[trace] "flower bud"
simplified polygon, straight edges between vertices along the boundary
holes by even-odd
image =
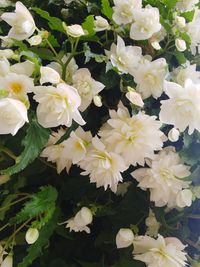
[[[132,231],[133,230],[131,230],[127,228],[121,228],[117,234],[116,237],[116,242],[117,248],[125,248],[129,246],[133,243],[134,235]]]
[[[40,70],[41,75],[40,82],[42,84],[47,83],[58,84],[60,81],[60,76],[58,72],[53,69],[49,67],[41,67]]]
[[[96,16],[95,19],[94,24],[96,33],[97,32],[103,31],[105,30],[109,30],[110,28],[110,26],[107,20],[100,16]]]
[[[180,16],[176,16],[175,18],[175,22],[178,27],[183,28],[186,26],[186,22],[185,18]]]
[[[187,49],[186,42],[184,40],[176,38],[178,39],[175,40],[175,44],[178,51],[182,52],[186,50]]]
[[[189,207],[190,205],[191,207],[193,195],[191,191],[192,190],[187,189],[183,189],[185,190],[180,191],[177,196],[176,199],[176,203],[178,207],[183,208],[187,206]]]
[[[13,57],[14,54],[13,50],[9,49],[3,49],[5,50],[0,50],[0,58],[5,58],[9,59]]]
[[[154,49],[156,50],[160,50],[161,48],[160,44],[158,43],[160,42],[152,42],[151,44]]]
[[[168,135],[168,139],[172,142],[177,142],[179,139],[180,133],[178,129],[174,128],[173,128],[169,131]]]
[[[126,93],[126,96],[131,103],[137,106],[142,107],[143,107],[144,103],[140,94],[135,91],[135,90],[130,87],[128,87],[128,91],[130,91]]]
[[[13,256],[12,255],[8,255],[3,261],[1,264],[1,267],[12,267],[13,265]]]
[[[81,226],[85,226],[92,223],[93,217],[92,213],[90,209],[86,207],[82,207],[82,209],[75,215],[74,220],[75,224],[79,226],[79,227]]]
[[[34,244],[37,240],[39,236],[39,231],[35,228],[29,228],[27,232],[26,233],[25,238],[27,243],[30,244]]]
[[[35,46],[39,45],[42,41],[42,39],[41,35],[36,35],[28,39],[28,41],[31,46]]]
[[[75,38],[78,38],[84,35],[85,35],[85,33],[81,25],[75,24],[74,25],[68,26],[64,23],[63,22],[63,27],[68,35]]]
[[[93,101],[95,105],[95,106],[99,107],[103,106],[102,105],[101,97],[97,95],[93,97]]]

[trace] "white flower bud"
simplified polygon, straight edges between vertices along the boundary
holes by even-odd
[[[3,260],[3,261],[1,265],[1,267],[12,267],[13,265],[13,256],[9,255]]]
[[[92,223],[93,217],[92,213],[90,209],[86,207],[82,207],[82,209],[75,215],[74,220],[75,224],[80,227],[85,226]]]
[[[35,46],[39,45],[42,41],[42,39],[41,35],[36,35],[28,39],[28,41],[31,46]]]
[[[161,47],[159,43],[160,42],[155,42],[157,41],[151,43],[152,47],[156,50],[160,50],[161,48]]]
[[[102,105],[101,97],[97,95],[93,97],[93,101],[95,105],[95,106],[99,107],[103,106]]]
[[[140,94],[133,90],[132,88],[128,87],[129,92],[126,93],[126,96],[129,101],[133,104],[137,106],[142,107],[144,106],[144,103]]]
[[[180,16],[176,16],[175,18],[175,22],[178,27],[183,28],[186,26],[186,22],[185,18]]]
[[[41,75],[40,82],[42,84],[47,83],[58,84],[60,81],[61,80],[60,75],[58,72],[53,69],[49,67],[41,67],[40,70]]]
[[[9,181],[10,180],[10,176],[8,175],[0,175],[0,185],[1,185]]]
[[[117,248],[125,248],[129,246],[133,243],[134,235],[132,231],[133,230],[131,230],[127,228],[121,228],[117,234],[116,237],[116,242]]]
[[[175,44],[178,51],[182,52],[186,50],[187,49],[186,42],[184,40],[176,38],[178,39],[175,40]]]
[[[5,58],[9,59],[13,57],[14,54],[13,50],[9,49],[3,49],[5,50],[0,50],[0,58]]]
[[[179,139],[180,133],[178,129],[174,128],[173,128],[169,131],[168,135],[168,139],[172,142],[177,142]]]
[[[64,23],[63,22],[63,26],[65,30],[68,35],[74,37],[74,38],[78,38],[84,35],[85,35],[85,33],[81,25],[76,24],[69,26],[68,26]]]
[[[94,27],[95,25],[95,31],[98,32],[106,30],[109,30],[110,28],[110,26],[107,20],[100,16],[95,16]]]
[[[189,207],[190,205],[191,207],[193,195],[191,191],[192,190],[187,189],[183,189],[185,190],[180,191],[177,196],[176,199],[176,203],[178,207],[183,208],[187,206]]]
[[[37,240],[39,236],[39,231],[35,228],[29,228],[27,232],[26,231],[25,239],[28,244],[34,244]]]

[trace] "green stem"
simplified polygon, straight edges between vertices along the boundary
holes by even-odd
[[[9,226],[9,223],[6,224],[0,228],[0,233],[2,231]]]
[[[17,156],[9,149],[5,147],[1,147],[1,151],[5,154],[11,158],[16,161],[17,160]]]
[[[1,208],[0,207],[0,211],[1,211],[8,208],[9,207],[10,207],[16,204],[29,198],[30,198],[30,196],[26,196],[22,198],[10,203],[7,205]]]
[[[39,160],[47,166],[53,168],[53,169],[57,169],[56,166],[48,162],[44,159],[43,158],[39,158]]]

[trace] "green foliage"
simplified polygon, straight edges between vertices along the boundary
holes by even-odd
[[[52,217],[45,226],[40,231],[38,240],[32,245],[31,244],[27,250],[27,254],[23,260],[19,265],[18,263],[18,267],[27,267],[38,257],[42,254],[42,250],[49,242],[49,240],[54,231],[55,227],[57,226],[58,212],[56,209]]]
[[[29,125],[26,132],[26,135],[22,143],[25,148],[24,149],[24,150],[18,158],[16,164],[4,170],[1,170],[1,174],[8,174],[10,175],[15,174],[21,171],[26,168],[28,164],[32,163],[39,155],[44,146],[47,142],[49,137],[49,131],[48,129],[44,129],[41,125],[39,125],[35,117],[32,117],[30,120]]]
[[[102,8],[101,10],[102,14],[103,14],[108,18],[111,20],[112,19],[113,9],[111,8],[109,0],[101,0],[101,4]]]
[[[65,31],[62,25],[62,20],[60,20],[60,19],[56,17],[50,16],[48,12],[43,10],[39,8],[33,7],[32,10],[34,11],[43,18],[48,21],[48,26],[49,24],[50,29],[55,30],[60,32],[65,33]]]
[[[34,218],[40,215],[44,214],[44,218],[40,224],[42,226],[46,223],[48,222],[54,212],[55,208],[55,202],[57,198],[57,192],[55,188],[51,186],[43,186],[38,193],[33,194],[31,200],[27,201],[22,209],[15,217],[10,219],[10,224],[18,224],[30,219]]]
[[[193,9],[192,11],[188,11],[188,12],[181,13],[181,17],[182,15],[186,20],[187,22],[191,22],[193,19],[195,12]]]
[[[83,29],[87,31],[88,35],[87,33],[87,36],[91,36],[95,35],[94,24],[94,17],[93,15],[89,15],[82,24]]]

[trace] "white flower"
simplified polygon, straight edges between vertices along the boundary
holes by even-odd
[[[122,196],[122,197],[127,193],[129,186],[133,183],[129,181],[130,182],[126,182],[118,184],[116,195],[118,196]]]
[[[177,128],[182,132],[188,127],[189,127],[188,131],[191,135],[196,128],[200,132],[200,122],[199,118],[200,114],[200,105],[199,107],[200,99],[200,84],[195,84],[190,80],[186,80],[184,88],[175,83],[169,82],[165,82],[165,91],[169,98],[170,99],[161,101],[162,105],[161,106],[160,116],[160,120],[164,123],[172,125]]]
[[[10,72],[13,72],[20,75],[25,75],[29,77],[32,75],[35,69],[35,67],[34,63],[28,60],[26,60],[26,61],[18,63],[15,64],[10,66]],[[26,78],[25,80],[27,80]],[[30,92],[29,90],[28,92]]]
[[[187,49],[186,42],[182,39],[177,38],[175,41],[175,44],[178,51],[182,52],[186,50]]]
[[[14,98],[20,100],[26,104],[28,101],[27,93],[31,93],[32,92],[34,88],[33,79],[25,75],[22,75],[14,73],[9,73],[9,74],[1,78],[0,79],[1,88],[7,91],[9,97]]]
[[[80,111],[84,111],[91,103],[93,99],[93,97],[103,90],[105,86],[101,83],[97,81],[94,80],[91,76],[91,75],[90,71],[86,68],[82,68],[78,70],[77,70],[73,76],[73,87],[75,87],[81,97],[81,105],[79,108]]]
[[[0,264],[2,264],[4,255],[7,255],[8,254],[4,249],[2,245],[0,243]]]
[[[133,20],[133,16],[136,9],[140,9],[142,6],[142,0],[114,0],[114,5],[113,9],[114,11],[113,15],[113,19],[118,25],[131,23]]]
[[[134,46],[125,46],[125,44],[123,40],[119,35],[117,38],[117,45],[113,43],[111,46],[111,50],[110,51],[106,51],[105,50],[106,54],[111,61],[112,65],[118,69],[120,73],[128,73],[132,74],[133,70],[136,69],[142,57],[142,50],[140,47]]]
[[[10,175],[0,175],[0,185],[1,185],[9,181],[10,179]]]
[[[41,35],[38,34],[38,35],[33,36],[27,40],[31,46],[35,46],[39,45],[42,41],[42,39]]]
[[[178,0],[177,5],[176,3],[176,7],[179,11],[183,12],[190,11],[194,9],[195,9],[195,5],[200,2],[198,1],[200,0]]]
[[[168,135],[168,139],[172,142],[177,142],[179,139],[180,134],[179,130],[175,129],[177,128],[173,128],[169,131]]]
[[[154,202],[156,206],[161,207],[167,205],[170,207],[176,207],[176,197],[179,192],[183,189],[188,188],[190,183],[182,179],[190,175],[189,167],[183,164],[177,152],[175,152],[165,148],[156,155],[152,161],[148,161],[149,168],[142,168],[135,170],[131,175],[139,182],[138,186],[144,190],[149,189],[150,191],[150,200]]]
[[[124,248],[128,247],[133,243],[134,235],[131,229],[125,228],[121,228],[117,234],[116,237],[116,244],[118,249],[120,248]]]
[[[189,207],[190,205],[191,207],[193,195],[192,191],[188,189],[185,189],[181,191],[177,194],[176,201],[176,203],[178,207],[183,208],[187,206]]]
[[[150,210],[149,214],[150,215],[146,218],[145,223],[147,227],[146,235],[148,235],[152,237],[156,237],[158,236],[158,232],[161,225],[160,224],[157,220],[154,213],[153,214],[152,210]]]
[[[47,67],[40,67],[41,78],[40,79],[40,84],[48,83],[57,84],[59,83],[61,79],[59,73],[57,71],[50,67],[46,66]]]
[[[89,131],[85,132],[80,126],[79,128],[72,132],[71,132],[70,136],[64,143],[64,152],[66,156],[73,164],[77,164],[78,163],[86,157],[86,154],[91,143],[92,137],[91,132]]]
[[[91,224],[93,220],[93,216],[91,211],[90,209],[86,207],[82,207],[80,211],[72,218],[67,221],[67,223],[66,228],[70,228],[70,233],[71,231],[80,232],[85,231],[86,233],[90,233],[90,229],[87,225]]]
[[[163,92],[163,87],[165,78],[167,74],[168,73],[166,60],[164,58],[160,58],[156,60],[151,62],[147,60],[140,64],[136,70],[135,69],[133,74],[134,78],[134,82],[135,81],[137,85],[136,90],[142,94],[143,99],[145,99],[151,96],[152,95],[156,100],[159,96],[160,97]]]
[[[97,136],[96,137],[92,139],[92,145],[93,145],[86,155],[85,159],[83,159],[80,163],[80,167],[85,171],[80,174],[85,175],[89,175],[90,177],[90,182],[92,183],[96,183],[97,188],[103,186],[105,190],[109,187],[110,187],[113,192],[116,192],[118,183],[122,181],[123,179],[120,172],[124,172],[127,168],[124,162],[122,157],[116,153],[107,151],[105,146],[100,140]]]
[[[145,40],[150,38],[154,35],[153,34],[158,32],[161,30],[160,17],[159,11],[158,8],[153,8],[155,7],[148,6],[148,7],[141,9],[134,10],[133,17],[134,21],[131,27],[130,32],[130,38],[134,40]]]
[[[66,33],[70,36],[76,38],[78,38],[84,35],[85,35],[85,33],[81,25],[76,24],[74,25],[68,26],[64,25],[66,26],[63,25],[65,30],[66,30]]]
[[[160,44],[158,43],[160,42],[153,41],[155,42],[151,42],[152,47],[156,50],[160,50],[161,48]]]
[[[133,104],[137,106],[142,107],[144,106],[144,103],[140,94],[133,90],[128,90],[130,91],[126,93],[126,96],[129,101]]]
[[[193,83],[200,83],[200,72],[196,70],[196,64],[191,65],[189,64],[188,64],[184,67],[182,67],[182,66],[174,70],[172,76],[175,82],[179,84],[184,87],[186,80],[188,79],[192,80]]]
[[[183,251],[185,247],[178,238],[163,238],[160,234],[157,239],[157,240],[147,236],[141,236],[135,237],[134,241],[133,242],[134,248],[133,252],[134,256],[134,259],[144,262],[147,266],[148,267],[183,267],[187,265],[187,262],[186,253]]]
[[[12,2],[9,0],[0,0],[0,8],[4,8],[12,5]]]
[[[9,255],[3,260],[2,264],[1,262],[1,267],[13,267],[13,256]]]
[[[29,228],[26,233],[25,238],[25,239],[28,244],[34,244],[37,240],[39,237],[39,233],[38,229],[34,228]]]
[[[40,156],[42,157],[46,157],[48,161],[50,161],[54,163],[56,163],[57,168],[57,172],[60,174],[62,170],[66,168],[67,172],[69,172],[69,170],[72,164],[72,162],[73,161],[69,160],[68,153],[66,155],[65,149],[65,145],[66,141],[61,142],[60,144],[56,144],[65,133],[65,129],[64,131],[62,128],[57,131],[59,132],[52,132],[49,139],[48,144],[47,144],[45,149],[42,152]]]
[[[75,88],[64,83],[61,83],[56,86],[58,87],[48,86],[41,86],[35,87],[35,94],[34,98],[39,104],[37,108],[37,115],[39,123],[45,128],[56,127],[60,125],[64,125],[70,127],[72,123],[72,120],[75,120],[78,124],[83,125],[85,123],[80,114],[78,110],[81,103],[81,99],[77,92]]]
[[[151,158],[154,157],[154,150],[159,150],[162,148],[163,142],[162,140],[163,134],[159,129],[162,124],[158,121],[157,121],[155,116],[149,116],[141,112],[136,115],[130,116],[128,110],[123,106],[119,106],[119,107],[116,113],[113,109],[109,112],[111,117],[103,127],[100,132],[100,136],[102,136],[108,148],[116,153],[121,154],[126,164],[129,165],[131,164],[136,165],[137,163],[144,166],[144,159],[147,157]]]
[[[72,58],[67,67],[65,75],[65,80],[68,84],[72,84],[72,78],[76,71],[77,71],[78,67],[74,58]],[[61,65],[56,62],[52,62],[46,66],[48,66],[48,67],[52,68],[57,71],[60,75],[61,77],[62,75],[62,69]],[[65,55],[62,59],[62,62],[65,64],[67,61],[69,57],[69,55]]]
[[[32,16],[28,10],[21,2],[17,2],[16,4],[16,8],[14,13],[3,13],[1,17],[4,20],[12,27],[8,34],[9,39],[10,38],[13,38],[19,40],[24,40],[29,38],[34,32],[36,27],[33,19]]]
[[[0,60],[0,77],[3,76],[7,75],[10,71],[10,66],[9,61],[5,58],[4,58]]]
[[[95,16],[94,25],[95,27],[95,31],[98,32],[106,30],[109,30],[110,28],[110,26],[107,20],[104,18],[100,16]]]
[[[196,54],[196,48],[200,43],[200,26],[199,28],[200,20],[200,11],[198,8],[195,12],[192,22],[189,22],[186,26],[186,31],[189,36],[190,36],[191,40],[191,48],[194,55]]]
[[[0,99],[0,126],[1,124],[0,130],[0,134],[10,134],[15,135],[18,131],[25,123],[26,122],[28,122],[27,111],[27,109],[25,105],[20,101],[15,99],[7,98],[4,98]]]

